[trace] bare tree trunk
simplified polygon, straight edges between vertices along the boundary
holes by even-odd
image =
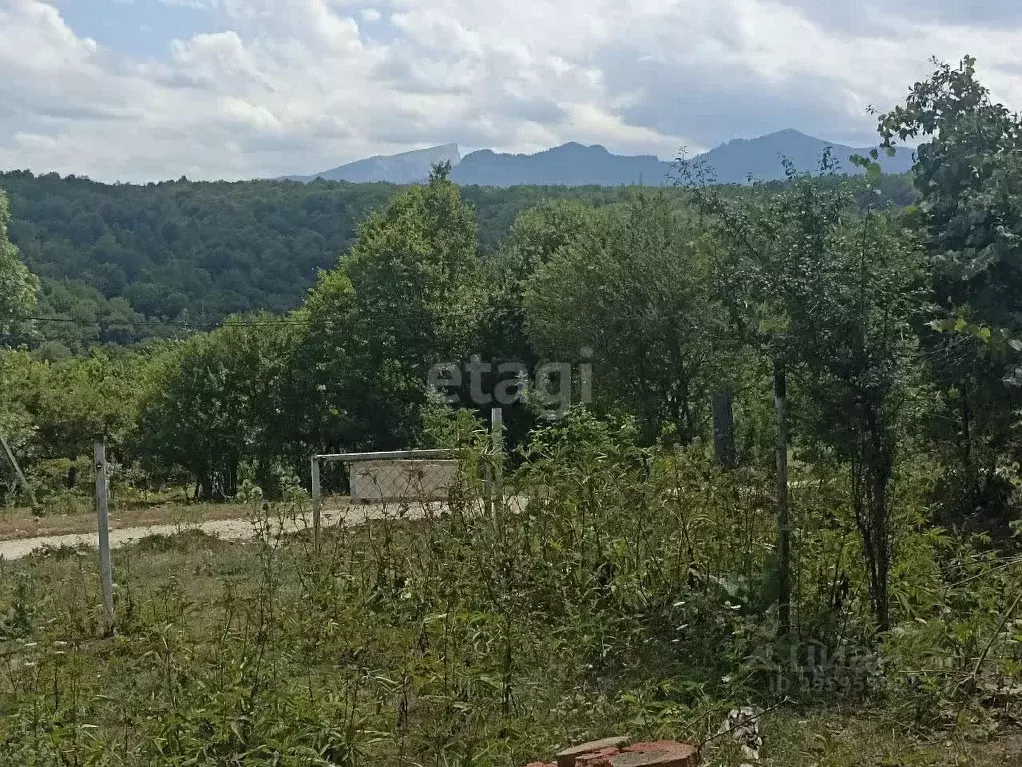
[[[775,445],[776,459],[776,488],[778,507],[778,611],[781,635],[790,635],[792,629],[791,614],[790,514],[788,479],[788,426],[786,372],[782,362],[774,361],[773,378],[776,441]]]
[[[715,454],[718,465],[726,469],[733,469],[737,464],[734,436],[733,396],[730,392],[713,394],[713,425]]]
[[[892,557],[888,502],[894,461],[893,449],[886,435],[870,433],[866,438],[868,442],[863,446],[860,456],[852,461],[853,505],[863,544],[863,553],[866,560],[870,600],[879,631],[886,632],[891,628],[890,617],[889,580]]]
[[[887,494],[889,480],[882,473],[874,477],[873,500],[873,512],[877,543],[877,581],[874,601],[878,625],[880,632],[888,632],[891,627],[890,615],[889,586],[891,559],[891,544],[888,519]]]

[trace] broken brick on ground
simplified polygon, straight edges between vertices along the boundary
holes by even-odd
[[[699,749],[693,745],[671,740],[664,740],[653,742],[642,742],[629,745],[626,737],[612,737],[573,746],[558,753],[554,762],[533,762],[525,767],[696,767],[699,763]]]

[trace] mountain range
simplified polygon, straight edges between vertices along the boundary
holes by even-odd
[[[457,166],[461,160],[461,155],[457,144],[446,144],[440,146],[387,156],[379,155],[349,163],[333,169],[306,176],[288,176],[287,179],[307,182],[319,178],[332,181],[346,181],[354,183],[389,182],[399,184],[413,183],[425,180],[428,176],[431,168],[435,163],[448,161]]]
[[[583,186],[666,185],[676,173],[673,164],[651,155],[616,155],[599,145],[569,143],[532,154],[505,154],[486,149],[473,152],[462,157],[457,144],[450,144],[388,156],[376,156],[311,175],[285,177],[292,180],[307,182],[318,178],[363,183],[370,182],[413,183],[426,180],[434,163],[448,161],[453,165],[452,177],[458,184],[501,187],[528,185]],[[744,183],[751,179],[765,181],[782,179],[786,175],[782,158],[787,158],[799,172],[816,170],[825,150],[829,146],[843,173],[854,174],[863,172],[849,161],[852,155],[869,153],[869,147],[853,147],[829,142],[789,129],[750,139],[735,139],[692,158],[712,172],[712,178],[720,183]],[[879,163],[885,173],[905,173],[913,165],[913,150],[900,147],[893,156],[880,155]]]

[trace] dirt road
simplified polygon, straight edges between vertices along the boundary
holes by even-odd
[[[252,522],[247,517],[215,520],[115,528],[110,530],[111,547],[116,548],[128,545],[148,536],[170,536],[186,530],[199,530],[225,540],[245,540],[253,537],[255,532]],[[345,500],[341,506],[322,510],[321,527],[331,527],[341,524],[357,525],[370,520],[390,518],[418,519],[428,515],[438,515],[444,512],[447,504],[442,502],[422,503],[361,504],[349,506]],[[88,533],[49,535],[0,541],[0,558],[9,561],[24,558],[33,552],[48,547],[77,546],[98,547],[98,534],[93,531]],[[284,520],[283,527],[276,518],[271,518],[271,536],[280,532],[285,535],[311,530],[312,526],[311,511],[300,516]],[[515,514],[526,507],[525,497],[510,497],[505,499],[505,510]],[[476,513],[484,513],[482,500],[472,502]]]
[[[125,546],[148,536],[170,536],[185,530],[197,529],[225,540],[244,540],[254,536],[253,523],[247,519],[229,519],[194,523],[164,524],[114,529],[110,531],[111,546],[115,548]],[[35,551],[45,548],[89,546],[94,548],[98,546],[97,532],[81,534],[54,535],[5,541],[0,541],[0,557],[8,561],[23,558]],[[343,522],[350,524],[358,524],[368,520],[399,516],[397,506],[364,505],[322,510],[322,527],[331,527]],[[311,529],[311,512],[300,517],[284,520],[282,533],[291,534]],[[406,518],[418,518],[424,516],[425,510],[421,504],[411,504],[402,516]],[[276,519],[271,521],[273,535],[282,530],[281,526]]]

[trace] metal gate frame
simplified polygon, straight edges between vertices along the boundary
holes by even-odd
[[[451,459],[456,458],[456,451],[449,449],[430,449],[426,450],[414,450],[375,452],[326,454],[317,454],[311,457],[311,476],[313,523],[315,544],[318,550],[320,534],[322,501],[321,496],[320,469],[322,463],[351,463],[384,460],[418,459],[422,460],[433,459]]]

